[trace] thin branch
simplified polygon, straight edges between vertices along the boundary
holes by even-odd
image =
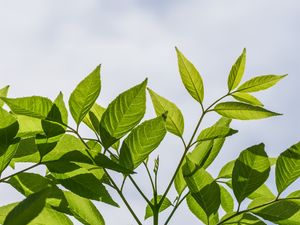
[[[21,173],[25,172],[38,166],[42,164],[40,163],[36,163],[38,164],[35,164],[29,167],[15,173],[5,177],[1,179],[0,178],[0,182],[3,182],[8,179]]]

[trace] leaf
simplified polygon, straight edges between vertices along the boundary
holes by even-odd
[[[222,117],[212,126],[208,128],[203,130],[198,137],[198,143],[194,150],[193,150],[189,156],[192,161],[199,166],[202,167],[206,168],[212,163],[219,153],[225,141],[225,137],[226,137],[233,134],[237,132],[237,131],[230,128],[229,126],[232,120],[227,118],[223,117]]]
[[[262,185],[267,179],[269,175],[270,169],[270,165],[267,154],[264,149],[264,144],[258,144],[260,145],[255,145],[246,149],[246,150],[242,151],[235,163],[233,170],[232,177],[232,184],[234,193],[238,202],[240,203],[248,196]]]
[[[300,207],[300,206],[294,202],[286,200],[282,200],[275,202],[264,207],[260,208],[256,210],[252,210],[253,213],[261,217],[266,220],[273,222],[277,224],[291,224],[295,225],[299,224],[300,214],[299,215]]]
[[[108,169],[118,172],[120,172],[126,175],[127,173],[127,175],[131,173],[132,173],[132,171],[118,164],[103,154],[99,153],[94,159],[95,162],[97,166],[99,166]]]
[[[186,200],[189,210],[200,220],[205,224],[209,224],[213,225],[217,224],[219,220],[218,217],[218,213],[213,214],[210,216],[209,217],[209,223],[205,212],[197,202],[192,196],[191,194],[188,194],[186,198]]]
[[[244,120],[248,120],[261,119],[273,116],[281,115],[281,114],[273,112],[257,106],[253,106],[245,103],[235,102],[223,102],[225,103],[220,103],[215,106],[214,111],[223,116],[234,119]]]
[[[266,225],[265,223],[255,216],[249,213],[245,213],[238,215],[224,222],[220,222],[223,224],[238,225]],[[226,214],[221,220],[222,221],[226,219],[228,217],[232,215],[232,213],[228,213],[230,214]]]
[[[234,207],[234,203],[233,199],[231,195],[223,186],[219,185],[220,189],[221,205],[222,207],[226,213],[233,212]]]
[[[187,90],[193,98],[201,104],[202,104],[204,96],[204,87],[202,79],[199,73],[193,64],[179,51],[177,47],[176,48],[177,55],[178,61],[178,65],[181,78],[184,85]]]
[[[160,143],[163,139],[166,134],[165,120],[163,116],[160,116],[153,119],[144,122],[132,130],[130,134],[126,138],[123,142],[120,151],[120,164],[129,169],[133,170],[140,165],[139,164],[146,160],[150,153],[159,146]]]
[[[0,133],[1,145],[6,145],[10,143],[16,135],[18,131],[19,127],[19,125],[16,119],[13,115],[9,113],[5,110],[1,108],[0,109]]]
[[[0,89],[0,97],[7,97],[7,94],[9,89],[9,85],[5,86],[5,87]],[[2,108],[4,104],[4,103],[0,98],[0,108]]]
[[[36,135],[37,134],[42,134],[44,133],[43,129],[41,125],[41,121],[40,119],[22,115],[16,115],[17,120],[19,124],[19,130],[17,136],[22,138],[35,137]]]
[[[27,162],[36,163],[40,161],[40,155],[38,151],[37,147],[35,143],[35,138],[33,137],[29,137],[31,138],[25,138],[20,140],[19,145],[13,159],[11,160],[14,162]]]
[[[23,115],[36,118],[45,119],[46,119],[52,108],[53,104],[50,99],[44,97],[36,96],[30,96],[32,97],[12,98],[1,98],[9,107],[13,113],[19,115]]]
[[[96,177],[90,171],[83,167],[78,165],[78,164],[65,161],[54,161],[45,163],[47,167],[51,173],[59,183],[69,190],[82,197],[104,202],[111,205],[118,206],[113,200],[109,194],[100,180]]]
[[[35,217],[32,221],[27,224],[30,225],[58,225],[56,224],[63,225],[73,225],[72,221],[65,215],[50,208],[46,207],[44,207],[37,217]],[[2,224],[6,216],[18,203],[11,203],[11,204],[4,206],[0,207],[0,223]]]
[[[57,107],[59,110],[61,115],[61,119],[63,123],[67,125],[68,123],[68,112],[63,99],[63,94],[61,91],[54,101],[54,103]]]
[[[267,89],[273,86],[279,81],[287,75],[264,75],[262,76],[258,76],[251,79],[242,84],[237,90],[237,92],[255,92]]]
[[[99,66],[80,82],[71,94],[69,100],[69,106],[71,114],[77,125],[79,127],[79,123],[83,120],[85,116],[92,107],[98,97],[100,93],[101,86],[100,75],[100,64]]]
[[[90,110],[86,115],[83,120],[84,123],[91,129],[96,132],[100,131],[99,130],[99,126],[101,119],[102,116],[105,110],[106,109],[96,103],[94,103],[94,104]]]
[[[213,214],[217,212],[221,202],[220,197],[220,190],[219,186],[209,173],[204,170],[203,168],[197,169],[193,163],[187,159],[187,161],[183,169],[183,174],[188,187],[190,191],[192,196],[205,212],[208,217]]]
[[[105,224],[104,220],[102,216],[95,206],[89,199],[83,198],[71,192],[64,192],[64,195],[67,201],[69,209],[75,217],[77,219],[82,223],[87,225],[94,224],[104,225]]]
[[[159,213],[170,207],[172,204],[168,198],[166,197],[165,197],[158,211],[159,211]],[[153,212],[150,206],[148,205],[147,205],[145,214],[144,219],[146,220],[148,218],[153,216]],[[161,200],[162,196],[163,195],[158,195],[157,198],[157,202],[159,202]],[[154,199],[151,199],[151,203],[153,204],[154,203]]]
[[[232,172],[234,167],[235,161],[236,160],[231,160],[233,161],[230,161],[223,166],[219,173],[218,178],[231,178],[232,176]]]
[[[238,86],[243,76],[245,68],[246,58],[246,49],[244,48],[242,53],[238,58],[235,63],[232,67],[228,78],[228,88],[229,92],[234,89]]]
[[[159,116],[165,113],[165,112],[169,112],[166,121],[166,127],[168,131],[180,137],[182,136],[184,129],[184,119],[182,114],[179,108],[173,103],[163,97],[159,95],[149,88],[148,88],[155,111],[157,116]]]
[[[145,90],[147,83],[147,79],[140,84],[129,89],[121,94],[109,104],[107,110],[103,113],[100,124],[100,135],[104,148],[108,148],[109,147],[116,142],[138,124],[144,116],[146,107],[146,95]]]
[[[231,94],[236,100],[250,104],[250,105],[259,106],[263,107],[264,105],[255,97],[247,93],[243,93],[237,92],[232,94]]]
[[[264,184],[262,185],[248,196],[249,199],[253,199],[263,197],[265,197],[274,199],[275,197],[275,196],[271,191],[266,184]]]
[[[3,224],[4,225],[18,224],[19,225],[25,225],[30,222],[30,221],[36,217],[37,217],[44,207],[46,198],[49,194],[51,189],[47,188],[48,189],[43,189],[42,191],[32,194],[22,201],[15,207],[9,212]]]
[[[285,189],[297,179],[299,178],[300,174],[300,142],[298,142],[298,143],[292,146],[282,153],[280,155],[277,160],[276,165],[275,171],[276,179],[276,183],[277,189],[279,193],[283,192]]]
[[[2,172],[7,166],[8,166],[15,154],[17,150],[19,143],[20,139],[19,138],[15,138],[9,145],[5,145],[7,146],[1,144],[0,147],[0,176]]]
[[[179,170],[176,175],[174,181],[175,188],[179,196],[182,192],[183,192],[186,187],[186,183],[184,178],[182,168],[185,163],[185,158],[181,165]]]

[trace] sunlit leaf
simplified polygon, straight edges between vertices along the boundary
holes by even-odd
[[[267,89],[273,86],[279,81],[287,75],[265,75],[261,76],[255,77],[247,81],[240,86],[237,90],[239,92],[255,92]]]
[[[289,185],[299,178],[300,174],[300,142],[298,142],[298,143],[292,146],[288,149],[282,153],[280,155],[277,160],[276,164],[276,168],[275,172],[276,176],[276,184],[278,192],[280,193],[286,189]]]
[[[133,87],[122,93],[110,103],[108,107],[102,116],[100,124],[100,136],[103,144],[106,149],[116,142],[133,128],[140,122],[143,117],[145,113],[146,103],[146,95],[145,90],[147,83],[147,79],[138,85]]]
[[[120,150],[120,164],[129,169],[132,170],[138,166],[145,160],[154,149],[156,149],[166,134],[165,120],[163,115],[150,120],[145,121],[134,129],[130,133],[123,142],[122,146]]]
[[[98,97],[100,93],[101,86],[100,75],[100,64],[99,66],[80,82],[71,94],[69,100],[69,105],[70,111],[77,125],[78,126],[95,102]]]
[[[94,104],[90,110],[86,115],[83,120],[84,123],[91,129],[96,132],[100,131],[99,130],[99,126],[101,119],[102,116],[105,110],[106,109],[96,103],[94,103]]]
[[[180,137],[182,136],[184,129],[184,121],[183,116],[179,108],[173,103],[161,96],[156,93],[152,90],[148,88],[157,117],[158,116],[162,115],[163,113],[168,112],[168,115],[166,121],[166,127],[168,131]]]
[[[261,119],[273,116],[281,115],[281,114],[273,112],[257,106],[253,106],[245,103],[237,102],[223,102],[225,103],[220,103],[215,106],[214,109],[217,113],[225,117],[242,120],[250,120]]]
[[[224,187],[220,185],[220,189],[221,205],[223,209],[224,209],[226,213],[233,212],[234,207],[234,203],[233,199],[231,195]]]
[[[236,100],[247,103],[252,105],[259,106],[263,107],[264,105],[255,97],[247,93],[243,93],[238,92],[234,93],[232,95]]]
[[[6,86],[0,89],[0,97],[7,97],[7,94],[9,89],[9,85]],[[0,98],[0,108],[2,108],[4,104],[4,103]]]
[[[202,79],[199,73],[193,64],[176,48],[177,55],[178,61],[178,65],[181,78],[184,85],[187,90],[194,99],[200,103],[204,102],[203,101],[204,95],[204,88]]]
[[[241,55],[238,58],[235,63],[232,67],[230,73],[228,77],[228,90],[230,91],[236,88],[239,84],[243,76],[245,68],[246,58],[246,49],[243,49],[243,51]]]
[[[232,177],[232,184],[234,193],[239,203],[241,202],[248,196],[257,189],[265,182],[269,175],[270,169],[270,163],[267,155],[264,149],[264,144],[258,144],[260,145],[255,145],[246,149],[246,150],[242,151],[235,163],[233,170]]]

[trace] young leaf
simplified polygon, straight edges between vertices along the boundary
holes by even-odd
[[[225,103],[220,103],[215,106],[214,111],[223,116],[234,119],[245,120],[250,120],[261,119],[273,116],[282,115],[257,106],[253,106],[245,103],[235,102],[223,102]]]
[[[179,70],[182,81],[185,87],[192,97],[201,104],[202,104],[204,96],[204,87],[202,79],[199,73],[193,64],[176,48],[178,63]]]
[[[168,115],[166,121],[166,127],[168,131],[180,137],[182,136],[184,129],[184,121],[183,116],[179,108],[173,103],[161,96],[156,93],[152,90],[148,88],[157,117],[161,115],[167,111]]]
[[[5,87],[0,89],[0,97],[7,97],[8,89],[9,89],[9,85],[5,86]],[[4,104],[4,103],[0,98],[0,108],[2,108]]]
[[[152,119],[144,122],[132,130],[130,134],[126,138],[123,142],[120,151],[120,164],[129,169],[132,170],[140,165],[149,155],[154,149],[156,149],[166,134],[166,131],[164,115]]]
[[[234,207],[234,203],[233,199],[231,195],[223,186],[219,185],[220,187],[220,193],[221,201],[221,205],[225,212],[228,213],[233,212]]]
[[[195,216],[205,224],[209,224],[214,225],[219,221],[218,214],[218,213],[213,214],[210,216],[209,217],[209,222],[207,216],[205,212],[197,202],[192,196],[191,194],[188,194],[187,198],[186,196],[186,201],[189,209]]]
[[[238,92],[234,92],[236,93],[231,94],[236,100],[247,103],[252,105],[259,106],[263,107],[264,105],[255,97],[247,93]]]
[[[147,79],[140,84],[122,93],[115,99],[110,103],[106,111],[103,113],[100,124],[100,136],[105,149],[109,147],[116,142],[138,124],[144,116],[146,107],[146,95],[145,90],[147,83]]]
[[[232,67],[228,78],[228,88],[229,92],[234,89],[238,86],[243,76],[245,68],[246,58],[246,49],[244,48],[242,53],[238,58],[235,63]]]
[[[275,172],[276,176],[276,183],[277,189],[279,193],[283,192],[287,187],[297,179],[300,177],[300,142],[298,142],[298,143],[292,146],[282,153],[280,155],[277,160],[276,164],[276,168]]]
[[[246,150],[242,151],[235,163],[233,170],[232,177],[232,184],[234,193],[238,202],[240,203],[248,196],[257,189],[265,182],[269,175],[270,169],[270,163],[267,155],[264,149],[264,144],[258,144],[260,145],[255,145],[246,149]]]
[[[100,66],[101,65],[97,66],[95,70],[90,73],[87,77],[80,82],[71,94],[69,100],[69,105],[70,111],[77,125],[78,126],[95,102],[98,97],[100,93],[101,86],[100,75]]]
[[[267,89],[273,86],[279,81],[287,75],[264,75],[262,76],[258,76],[251,79],[242,84],[237,90],[237,92],[255,92]]]
[[[47,118],[53,106],[53,104],[50,99],[44,97],[36,96],[30,96],[32,97],[12,98],[1,98],[9,107],[13,113],[19,115],[23,115],[36,118],[45,119]]]
[[[172,204],[168,198],[164,198],[164,199],[161,206],[160,205],[159,212],[165,211],[164,210],[166,209],[172,205]],[[146,220],[148,218],[153,216],[153,212],[150,206],[148,205],[147,205],[144,218]],[[161,200],[162,196],[163,195],[158,195],[157,198],[158,203]],[[151,199],[151,203],[154,203],[154,199]]]
[[[84,224],[88,225],[91,224],[106,225],[102,216],[95,206],[89,199],[83,198],[71,192],[67,192],[65,191],[64,193],[68,206],[74,217]]]
[[[205,212],[208,217],[213,214],[217,212],[221,202],[220,197],[220,189],[218,185],[208,172],[206,172],[203,168],[197,169],[193,163],[187,159],[187,161],[183,169],[183,174],[188,187],[190,191],[192,196]]]
[[[99,130],[99,126],[101,119],[102,116],[105,110],[106,109],[96,103],[94,103],[94,104],[90,110],[89,113],[88,112],[83,120],[83,121],[87,126],[95,132],[98,132]]]
[[[50,188],[46,188],[39,192],[33,194],[29,196],[24,200],[21,202],[9,212],[3,224],[4,225],[18,224],[19,225],[25,225],[27,224],[37,216],[38,216],[44,207],[46,198],[47,198],[51,190]]]

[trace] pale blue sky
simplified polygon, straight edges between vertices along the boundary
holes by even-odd
[[[205,85],[205,104],[226,92],[227,76],[232,64],[243,48],[247,47],[247,64],[244,81],[255,75],[272,74],[290,74],[273,89],[257,95],[265,104],[266,108],[285,114],[285,116],[252,122],[233,122],[233,127],[241,131],[236,135],[229,138],[216,162],[210,170],[215,175],[225,161],[237,157],[240,151],[251,145],[264,142],[269,155],[274,156],[296,142],[300,141],[299,73],[300,69],[300,32],[299,28],[300,18],[300,3],[296,0],[281,1],[277,0],[228,0],[224,1],[208,0],[163,1],[131,0],[118,1],[114,0],[104,1],[89,0],[81,1],[0,0],[0,87],[11,84],[10,96],[43,95],[54,98],[61,89],[66,98],[79,81],[101,62],[103,66],[102,75],[103,86],[99,100],[99,104],[106,105],[120,92],[140,82],[147,76],[149,80],[149,86],[162,95],[175,102],[182,110],[186,119],[185,136],[188,137],[200,111],[196,103],[183,88],[178,74],[174,46],[178,46],[185,55],[192,60],[202,75]],[[181,143],[173,136],[169,135],[159,151],[161,158],[161,188],[165,189],[166,179],[178,160],[182,150],[177,146]],[[117,209],[101,204],[97,204],[109,224],[127,225],[134,224],[125,208]],[[174,218],[172,225],[188,224],[197,224],[197,220],[183,207]],[[130,185],[126,190],[131,202],[143,218],[144,204]],[[0,186],[1,193],[0,202],[4,204],[21,198],[18,194],[7,187]],[[148,184],[142,176],[137,175],[138,182],[149,192]],[[217,117],[209,116],[205,125],[211,124]],[[155,115],[149,103],[148,117]]]

